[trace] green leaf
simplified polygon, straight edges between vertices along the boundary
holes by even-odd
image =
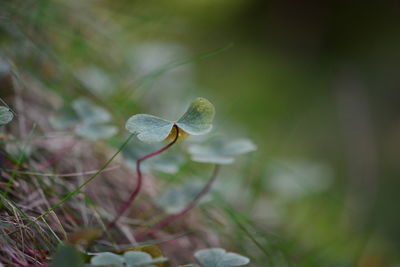
[[[127,251],[121,256],[110,252],[96,253],[94,257],[91,258],[91,264],[95,266],[106,266],[131,267],[157,267],[153,264],[155,264],[167,261],[168,259],[164,257],[153,258],[150,254],[140,251]]]
[[[129,252],[125,252],[123,257],[128,267],[140,267],[138,266],[145,267],[150,267],[155,266],[152,264],[167,261],[167,258],[162,257],[153,259],[148,253],[139,251],[127,251]]]
[[[173,127],[174,123],[151,115],[143,114],[137,114],[128,119],[126,125],[126,129],[133,134],[137,135],[138,139],[142,141],[147,143],[160,142],[167,138]]]
[[[251,261],[246,257],[235,253],[227,252],[221,248],[212,248],[208,249],[198,250],[195,254],[196,259],[205,267],[225,267],[240,266],[248,264]]]
[[[104,253],[99,253],[92,257],[91,260],[91,264],[95,266],[110,266],[108,265],[114,266],[123,267],[125,262],[125,260],[122,256],[109,252],[102,252]]]
[[[89,100],[85,98],[80,98],[78,99],[73,101],[72,106],[80,118],[86,123],[101,123],[108,122],[111,120],[111,116],[109,112],[103,108],[94,104],[94,103]]]
[[[81,136],[86,138],[93,139],[108,138],[116,134],[118,131],[117,127],[111,125],[99,124],[82,124],[78,126],[77,126],[75,130],[76,133]]]
[[[84,265],[82,257],[81,257],[79,252],[71,245],[67,244],[61,244],[57,249],[49,266],[52,267],[83,267]]]
[[[247,153],[256,150],[256,146],[251,140],[247,139],[239,139],[232,141],[226,142],[221,139],[217,139],[202,145],[200,144],[193,144],[188,147],[188,151],[191,155],[192,160],[197,162],[206,163],[225,164],[229,164],[233,163],[235,159],[234,156]]]
[[[176,123],[179,128],[192,135],[200,135],[208,133],[212,128],[212,123],[215,113],[215,108],[207,99],[199,97],[194,100],[191,104],[188,109],[185,113]]]
[[[4,125],[10,122],[13,118],[13,114],[8,107],[0,106],[0,125]]]

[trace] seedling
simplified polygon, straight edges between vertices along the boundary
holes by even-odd
[[[14,116],[10,109],[9,108],[4,106],[0,106],[0,126],[7,124],[12,120]]]
[[[136,162],[137,182],[131,194],[122,206],[113,221],[109,225],[110,229],[126,211],[140,192],[142,184],[142,178],[141,165],[143,161],[160,154],[165,151],[173,145],[179,140],[182,140],[189,135],[202,135],[208,133],[212,128],[212,123],[215,113],[214,107],[206,98],[196,98],[191,104],[187,110],[180,119],[175,122],[170,121],[154,116],[146,114],[137,114],[128,119],[126,125],[126,129],[134,135],[136,135],[139,140],[146,143],[152,143],[166,141],[164,140],[171,141],[166,146],[152,153],[146,155],[140,158]]]
[[[206,184],[193,198],[185,207],[185,208],[176,213],[172,214],[168,216],[146,231],[137,235],[135,239],[140,240],[147,236],[152,235],[182,216],[186,214],[196,206],[210,190],[218,175],[221,164],[231,164],[235,161],[234,156],[250,152],[256,150],[254,143],[247,139],[239,139],[229,142],[221,140],[215,140],[202,145],[198,144],[192,145],[188,147],[188,151],[191,155],[192,160],[202,163],[214,163],[215,166],[211,176]]]

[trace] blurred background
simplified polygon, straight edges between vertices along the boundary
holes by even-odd
[[[242,233],[241,223],[230,229],[219,228],[222,238],[236,247],[239,252],[250,257],[256,266],[266,266],[272,262],[274,266],[400,266],[400,215],[399,211],[400,163],[400,2],[392,0],[371,1],[181,0],[160,1],[148,0],[113,0],[65,1],[3,0],[0,6],[0,52],[4,62],[11,62],[25,77],[24,89],[34,86],[55,92],[66,103],[82,95],[109,109],[121,130],[126,119],[134,113],[148,113],[174,120],[182,112],[193,97],[202,96],[213,102],[217,110],[214,132],[228,138],[249,137],[259,149],[236,165],[226,167],[219,182],[228,186],[219,202],[225,201],[237,210],[256,242]],[[3,80],[0,88],[2,97],[7,95],[7,83]],[[264,253],[255,244],[265,248]]]

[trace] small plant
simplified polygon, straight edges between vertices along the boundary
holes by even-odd
[[[187,110],[179,120],[175,122],[170,121],[146,114],[137,114],[128,119],[126,125],[126,129],[134,135],[136,135],[139,140],[146,143],[160,142],[168,139],[170,143],[155,152],[148,154],[140,158],[136,162],[137,182],[129,198],[124,203],[114,219],[109,225],[111,228],[126,211],[137,196],[141,190],[142,180],[141,163],[145,160],[160,154],[169,148],[179,140],[182,140],[189,135],[200,135],[208,133],[212,128],[212,123],[215,113],[214,107],[207,99],[198,97],[193,101]]]
[[[0,126],[3,125],[7,124],[12,121],[12,120],[14,116],[10,109],[9,108],[4,106],[0,106]]]

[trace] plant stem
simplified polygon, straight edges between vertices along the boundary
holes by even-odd
[[[150,158],[160,154],[169,148],[174,144],[175,144],[178,139],[179,135],[179,129],[177,125],[174,125],[174,126],[176,130],[176,135],[174,138],[174,140],[161,149],[146,155],[140,158],[136,161],[137,181],[137,182],[130,196],[129,197],[123,204],[115,217],[112,222],[109,223],[107,227],[109,229],[113,227],[117,222],[120,218],[127,210],[138,195],[141,189],[142,185],[143,176],[140,168],[143,161]]]
[[[66,201],[70,198],[76,194],[80,192],[81,189],[89,183],[108,167],[109,165],[114,159],[123,149],[129,142],[132,138],[135,135],[131,134],[128,138],[121,146],[118,150],[101,168],[94,174],[88,178],[85,182],[69,193],[60,201],[55,205],[45,212],[36,218],[36,220],[42,219],[64,203]]]
[[[152,227],[146,231],[142,233],[139,234],[135,237],[137,241],[139,241],[145,237],[156,233],[163,228],[170,224],[177,219],[181,217],[190,211],[196,206],[203,196],[205,196],[210,190],[212,185],[216,179],[218,175],[221,166],[216,164],[209,180],[205,186],[203,188],[195,197],[183,210],[178,213],[174,214],[168,216]]]

